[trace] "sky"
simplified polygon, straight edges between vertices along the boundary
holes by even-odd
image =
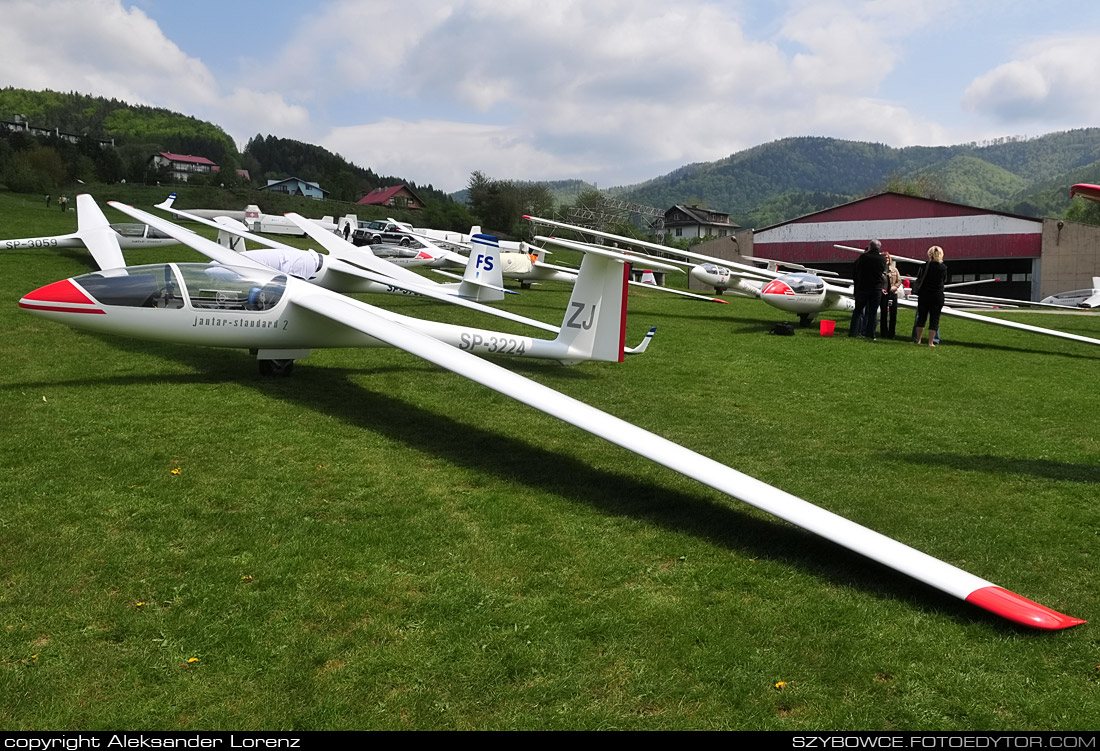
[[[524,180],[582,179],[604,188],[641,182],[690,163],[717,160],[748,148],[790,136],[823,136],[904,146],[955,144],[1100,126],[1100,4],[1092,0],[700,0],[191,0],[0,0],[0,86],[77,92],[165,108],[216,123],[242,148],[257,133],[321,145],[362,167],[450,192],[462,189],[475,169],[492,178]]]

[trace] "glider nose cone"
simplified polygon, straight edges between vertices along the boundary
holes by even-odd
[[[777,279],[770,282],[762,289],[762,293],[766,295],[777,295],[794,296],[794,291],[787,283]]]
[[[28,293],[19,302],[19,306],[32,312],[39,311],[89,313],[103,314],[103,310],[97,307],[96,302],[74,284],[69,278],[45,286]]]
[[[967,597],[966,601],[1012,621],[1029,627],[1048,630],[1056,630],[1068,628],[1086,623],[1084,620],[1062,614],[1005,589],[993,585],[975,590]]]

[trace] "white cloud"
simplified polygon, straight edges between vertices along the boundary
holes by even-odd
[[[201,101],[211,96],[212,77],[201,63],[184,55],[140,9],[124,10],[118,2],[107,0],[37,2],[33,0],[15,0],[4,4],[4,22],[0,27],[0,62],[8,85],[35,89],[46,88],[119,98],[136,103],[150,103],[163,86],[172,86],[180,99]]]
[[[1032,123],[1055,127],[1068,127],[1083,121],[1094,123],[1100,118],[1100,80],[1095,73],[1100,67],[1100,34],[1051,37],[1032,44],[1021,51],[1019,58],[1000,65],[974,80],[966,91],[964,102],[973,110],[1007,123]]]
[[[444,188],[461,187],[472,168],[494,176],[541,178],[645,173],[647,166],[716,159],[752,145],[788,135],[858,133],[860,137],[902,145],[943,138],[943,129],[876,95],[877,89],[898,60],[897,37],[926,23],[947,0],[876,0],[862,4],[794,1],[775,38],[757,38],[755,29],[745,27],[741,4],[685,0],[672,5],[654,0],[604,0],[600,3],[468,0],[448,3],[410,0],[367,12],[358,2],[327,5],[275,59],[291,59],[291,52],[305,50],[333,65],[325,88],[344,87],[343,101],[362,98],[362,118],[386,122],[336,131],[324,141],[365,166],[401,174],[425,162],[417,154],[431,152],[436,172],[447,168],[460,179],[434,178]],[[344,147],[350,133],[370,133],[369,150]],[[297,66],[274,72],[304,86],[308,76]],[[355,153],[393,154],[392,168]],[[504,150],[489,137],[509,134]],[[403,114],[411,102],[421,103],[413,116]],[[491,139],[480,148],[475,133]],[[455,170],[449,165],[460,160],[469,166]],[[430,132],[414,144],[405,139]],[[350,72],[337,80],[331,71]]]
[[[119,0],[5,0],[0,55],[6,85],[73,90],[166,107],[216,122],[241,142],[257,132],[321,143],[367,168],[455,190],[475,168],[502,178],[588,178],[606,185],[643,179],[688,162],[710,160],[784,136],[823,135],[883,142],[897,146],[952,142],[941,120],[956,103],[926,99],[917,110],[887,88],[932,53],[942,28],[969,29],[997,10],[991,0],[788,0],[776,4],[753,0],[554,0],[406,0],[402,4],[338,0],[316,5],[277,4],[269,12],[297,16],[279,19],[263,39],[241,38],[233,52],[250,58],[198,60],[180,49],[206,22],[189,25],[177,16],[164,31],[140,9],[124,7]],[[1065,118],[1097,119],[1096,40],[1064,40],[1026,50],[1010,63],[974,81],[966,97],[973,111],[1005,121],[1062,111]],[[195,19],[212,14],[213,0],[200,0]]]
[[[288,105],[280,94],[239,89],[225,95],[209,69],[200,61],[187,55],[139,8],[126,9],[116,0],[5,0],[0,28],[0,67],[5,85],[31,89],[46,89],[115,98],[131,103],[162,107],[215,122],[239,139],[253,135],[247,128],[253,126],[258,115],[271,122],[304,131],[308,115],[304,108]]]
[[[237,89],[218,100],[216,107],[218,114],[212,118],[238,141],[240,149],[248,139],[260,132],[257,124],[262,122],[264,134],[275,133],[281,137],[301,139],[308,139],[314,132],[308,111],[304,106],[286,104],[281,94],[243,89]]]
[[[437,121],[406,122],[392,119],[375,123],[334,129],[322,139],[322,145],[357,164],[370,167],[374,172],[384,175],[398,175],[422,184],[430,183],[441,189],[452,191],[463,188],[475,169],[497,178],[532,179],[539,176],[580,174],[588,165],[535,148],[528,132],[513,127]]]

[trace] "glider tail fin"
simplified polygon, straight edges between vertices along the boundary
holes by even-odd
[[[174,214],[172,207],[178,195],[174,192],[172,192],[165,201],[155,205],[155,207]]]
[[[490,235],[476,234],[471,237],[472,244],[470,256],[459,289],[459,296],[481,302],[494,302],[504,299],[503,279],[498,238]]]
[[[626,324],[627,283],[630,277],[627,265],[620,260],[602,255],[585,253],[561,327],[561,332],[555,341],[568,347],[569,352],[577,354],[576,360],[623,361]]]

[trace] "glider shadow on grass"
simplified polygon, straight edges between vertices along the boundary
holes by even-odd
[[[922,464],[942,467],[959,472],[981,472],[1003,475],[1029,475],[1055,481],[1067,481],[1089,483],[1100,483],[1100,466],[1078,463],[1053,461],[1044,459],[1029,459],[988,455],[929,453],[915,453],[898,456],[892,454],[889,459],[906,461],[916,464]]]
[[[723,497],[700,486],[700,493],[685,492],[627,474],[638,459],[623,449],[623,472],[595,468],[583,461],[407,402],[386,393],[371,390],[360,383],[364,376],[441,372],[412,359],[413,367],[350,368],[310,367],[309,382],[236,377],[228,374],[249,372],[252,358],[244,353],[225,351],[213,358],[209,349],[157,344],[154,354],[190,368],[195,373],[79,379],[51,385],[112,384],[122,385],[155,384],[170,388],[172,384],[225,383],[228,377],[238,386],[254,388],[269,397],[306,408],[336,419],[354,429],[364,430],[439,457],[456,466],[557,495],[608,514],[651,523],[669,531],[685,533],[751,559],[768,560],[790,565],[817,577],[892,601],[902,596],[927,612],[945,613],[961,622],[973,622],[976,612],[961,601],[800,528],[727,505]],[[150,354],[150,344],[104,336],[103,341],[130,352]],[[1009,631],[1033,632],[983,612],[983,621]],[[593,442],[593,452],[608,450],[603,441],[579,434],[580,440]],[[508,409],[528,409],[518,404]]]

